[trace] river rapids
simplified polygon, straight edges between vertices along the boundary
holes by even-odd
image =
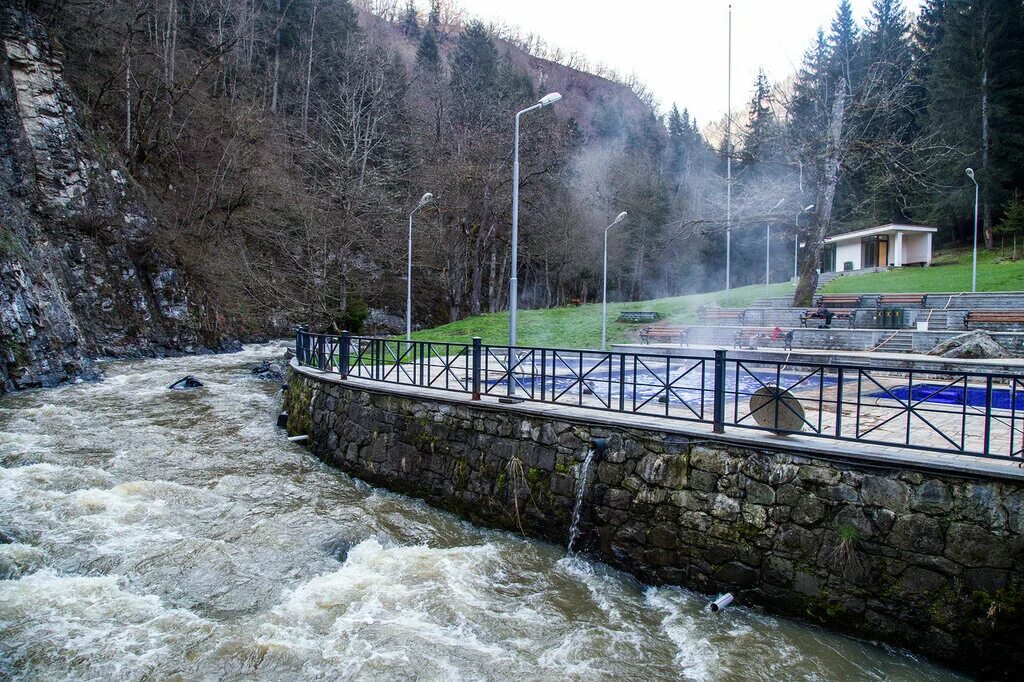
[[[621,572],[566,554],[565,548],[474,526],[412,499],[369,486],[321,463],[274,428],[280,404],[279,385],[254,379],[249,370],[259,360],[280,355],[283,346],[263,344],[229,355],[108,363],[105,381],[0,397],[0,678],[35,680],[264,679],[679,679],[694,680],[867,679],[954,680],[954,674],[920,658],[737,606],[715,615],[707,610],[708,597],[677,588],[645,587]],[[187,373],[203,380],[205,388],[177,393],[165,387]]]

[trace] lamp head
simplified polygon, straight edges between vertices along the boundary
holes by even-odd
[[[803,209],[804,212],[812,210],[815,206],[815,204],[810,204],[812,205],[809,205]]]
[[[628,214],[628,213],[624,211],[620,213],[619,213],[615,219],[612,224],[614,225],[617,224],[627,218]]]
[[[423,195],[418,205],[418,208],[424,206],[428,203],[433,199],[433,194],[429,192]]]
[[[974,180],[975,178],[975,174],[973,169],[971,168],[966,168],[965,170],[966,174],[970,179]]]
[[[537,103],[542,107],[551,105],[561,100],[562,96],[559,92],[553,92],[547,94],[541,98]]]

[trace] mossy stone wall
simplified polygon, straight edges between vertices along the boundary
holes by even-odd
[[[582,510],[582,535],[576,547],[647,582],[677,584],[710,594],[731,590],[741,604],[757,604],[774,613],[794,616],[862,637],[905,646],[975,672],[997,674],[1024,669],[1024,650],[1016,643],[1024,623],[1024,486],[1012,480],[983,480],[921,470],[873,467],[669,433],[539,416],[503,405],[412,397],[344,382],[327,382],[292,371],[287,400],[292,431],[301,424],[315,454],[359,479],[415,496],[474,521],[566,545],[581,464],[594,438],[608,438],[608,448],[591,465]]]

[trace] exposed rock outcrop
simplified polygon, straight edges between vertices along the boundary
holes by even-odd
[[[1008,350],[996,341],[988,332],[976,330],[961,334],[939,344],[932,349],[928,354],[949,358],[984,359],[995,359],[1016,357],[1016,355]]]
[[[62,55],[31,15],[9,8],[0,10],[0,221],[0,391],[56,384],[73,378],[97,375],[92,359],[101,356],[150,355],[193,351],[217,345],[218,340],[207,332],[204,306],[188,286],[173,260],[156,250],[150,241],[155,227],[142,194],[115,153],[99,151],[104,147],[89,135],[79,118],[82,108],[63,78]]]

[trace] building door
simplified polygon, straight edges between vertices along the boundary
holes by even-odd
[[[834,244],[824,246],[822,254],[821,272],[836,272],[836,245]]]
[[[862,239],[862,260],[861,267],[865,269],[879,267],[888,265],[889,255],[889,240],[887,234],[882,236],[866,237]]]

